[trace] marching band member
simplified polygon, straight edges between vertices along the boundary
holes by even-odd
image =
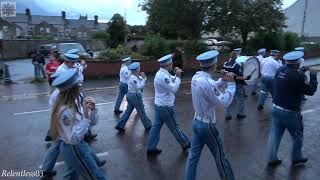
[[[114,113],[119,114],[123,112],[120,110],[120,106],[124,97],[128,92],[128,80],[130,76],[131,73],[129,69],[128,70],[128,65],[130,65],[131,61],[131,57],[128,57],[122,60],[123,63],[121,67],[119,75],[120,79],[119,86],[119,92],[117,97],[116,102],[114,109]]]
[[[189,153],[186,170],[186,180],[196,180],[196,175],[197,165],[204,145],[207,145],[211,153],[215,159],[219,174],[222,179],[234,180],[233,171],[224,151],[223,144],[219,136],[219,133],[215,126],[216,122],[216,109],[220,107],[226,107],[230,105],[233,99],[235,92],[236,85],[234,81],[234,73],[228,72],[222,78],[215,82],[212,78],[216,69],[217,57],[220,52],[214,50],[203,53],[195,58],[200,63],[201,71],[198,71],[193,77],[191,83],[192,100],[195,113],[193,121],[193,135],[191,144],[191,148]],[[223,94],[218,88],[226,85],[227,87]]]
[[[223,66],[223,69],[229,72],[231,72],[235,74],[236,75],[235,77],[236,87],[235,98],[237,102],[237,117],[238,119],[242,119],[246,117],[246,116],[244,113],[245,90],[244,84],[245,85],[247,84],[243,81],[251,78],[250,74],[248,77],[244,78],[243,76],[242,67],[236,62],[237,56],[237,54],[234,50],[230,55],[230,60],[226,61]],[[230,120],[232,119],[231,110],[231,104],[225,108],[225,118],[226,120]]]
[[[75,69],[70,69],[59,75],[53,82],[53,86],[57,87],[60,91],[52,110],[51,121],[51,125],[52,137],[54,141],[59,141],[61,152],[66,163],[68,171],[69,172],[65,178],[70,179],[77,179],[78,176],[82,176],[86,179],[106,179],[106,178],[98,166],[92,154],[92,151],[83,139],[89,128],[91,123],[95,122],[97,117],[94,99],[89,99],[85,100],[82,105],[80,101],[80,90],[79,85],[81,82],[78,71]]]
[[[147,116],[145,112],[142,96],[142,90],[145,85],[146,77],[144,73],[142,71],[140,74],[140,63],[136,62],[134,62],[128,66],[128,69],[131,70],[131,74],[129,79],[128,82],[128,90],[127,99],[128,103],[126,111],[124,112],[115,128],[116,129],[120,131],[124,131],[125,129],[124,128],[134,108],[136,109],[139,115],[144,126],[146,131],[150,130],[152,125],[150,120]]]
[[[300,66],[301,68],[298,69],[304,73],[306,72],[306,68],[302,67],[301,67],[302,66],[304,62],[304,58],[301,58],[301,61]],[[304,47],[297,47],[293,50],[298,51],[300,51],[304,52]],[[304,94],[303,97],[302,101],[307,101],[307,99]]]
[[[257,52],[258,54],[259,55],[255,57],[259,60],[260,68],[261,71],[263,64],[265,60],[266,49],[264,48],[259,49]],[[256,95],[257,88],[260,80],[258,80],[253,84],[252,89],[251,95],[254,95],[252,96]]]
[[[317,70],[310,68],[310,82],[306,81],[307,77],[304,73],[298,70],[304,53],[300,51],[293,51],[284,55],[283,58],[286,62],[286,65],[278,69],[275,75],[274,82],[274,86],[273,101],[274,105],[272,113],[272,126],[270,132],[268,144],[268,166],[273,167],[280,165],[282,161],[278,159],[277,153],[284,131],[287,129],[293,140],[293,146],[291,155],[292,161],[292,165],[297,166],[305,163],[309,160],[302,156],[303,128],[304,130],[303,119],[301,112],[302,95],[304,94],[312,96],[316,92],[318,83],[317,80]]]
[[[277,70],[280,66],[279,62],[277,61],[280,51],[276,50],[271,50],[270,52],[270,56],[267,58],[266,58],[261,70],[261,75],[262,75],[261,79],[262,87],[260,92],[258,106],[257,108],[259,111],[262,110],[269,93],[269,91],[272,95],[272,87],[273,79]]]
[[[175,76],[173,76],[169,73],[172,69],[172,53],[159,59],[158,61],[160,64],[160,68],[156,74],[154,79],[155,97],[155,116],[156,118],[150,132],[148,143],[147,153],[148,155],[161,153],[161,149],[157,149],[157,145],[160,139],[160,132],[163,125],[165,123],[180,145],[184,151],[190,148],[190,143],[187,136],[181,129],[176,119],[175,94],[178,90],[181,82],[181,75],[182,71],[179,67],[174,68]]]

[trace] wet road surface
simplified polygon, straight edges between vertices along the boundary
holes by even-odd
[[[235,119],[236,113],[233,114],[233,119],[229,121],[224,121],[223,109],[219,109],[217,115],[217,126],[223,139],[225,150],[234,170],[236,179],[246,180],[265,179],[281,180],[286,179],[317,180],[320,176],[320,121],[319,117],[320,107],[320,95],[318,91],[312,98],[307,96],[308,100],[303,107],[304,125],[304,138],[303,153],[310,159],[304,167],[296,168],[291,167],[291,161],[290,157],[292,142],[287,131],[282,140],[279,151],[279,158],[284,161],[277,169],[271,170],[266,168],[266,152],[268,136],[271,124],[271,98],[268,98],[265,108],[262,112],[256,111],[258,96],[248,96],[245,106],[247,118],[241,120]],[[86,88],[99,87],[108,87],[84,92],[88,96],[92,96],[97,100],[100,119],[98,125],[93,128],[93,132],[98,134],[97,141],[91,144],[92,148],[102,159],[106,159],[107,163],[102,169],[110,179],[123,180],[132,179],[151,180],[177,180],[184,179],[187,156],[182,150],[166,126],[163,126],[159,147],[164,151],[158,157],[150,159],[146,158],[146,147],[148,134],[144,132],[143,126],[135,110],[126,126],[126,132],[119,135],[114,128],[120,117],[113,114],[114,101],[117,93],[116,80],[97,80],[88,82]],[[1,90],[0,103],[1,124],[0,129],[0,170],[27,170],[31,171],[38,170],[47,148],[44,140],[49,124],[49,118],[50,114],[47,95],[36,95],[28,97],[19,96],[9,99],[13,95],[9,90],[5,92]],[[178,92],[176,101],[177,109],[177,116],[182,128],[191,140],[192,130],[192,120],[194,113],[191,99],[189,78],[185,78]],[[197,179],[201,180],[212,179],[220,179],[213,159],[208,148],[204,148],[198,166]],[[154,111],[153,104],[154,90],[152,84],[145,87],[143,95],[147,115],[154,121]],[[63,171],[63,159],[59,158],[55,168],[58,172],[54,179],[62,179]],[[27,90],[26,85],[11,85],[16,93],[23,92],[20,88]],[[39,85],[44,88],[40,92],[46,92],[49,88],[44,85]],[[126,101],[122,102],[121,109],[125,111]],[[152,78],[149,78],[149,83],[152,83]],[[3,89],[9,88],[1,85]]]

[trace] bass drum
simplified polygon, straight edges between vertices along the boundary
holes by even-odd
[[[261,72],[259,60],[256,57],[252,56],[241,56],[236,59],[236,62],[242,66],[243,70],[243,76],[246,77],[250,75],[251,75],[251,78],[249,80],[245,80],[245,81],[247,85],[252,85],[256,83],[260,77]]]

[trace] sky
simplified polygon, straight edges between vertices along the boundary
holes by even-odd
[[[126,14],[126,19],[128,24],[133,25],[143,25],[146,23],[147,15],[139,6],[139,3],[141,3],[145,0],[15,0],[17,7],[17,12],[25,12],[26,7],[31,10],[31,14],[38,15],[56,15],[60,16],[62,11],[66,11],[67,18],[74,19],[79,18],[79,15],[86,15],[87,13],[89,19],[93,19],[93,15],[99,15],[99,22],[107,22],[111,19],[113,14],[118,13],[122,15]],[[287,7],[294,3],[297,0],[283,0],[283,8]]]

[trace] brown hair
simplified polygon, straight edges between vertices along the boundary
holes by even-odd
[[[74,113],[71,123],[72,124],[74,124],[75,118],[75,114],[77,105],[76,104],[76,100],[79,96],[79,87],[77,86],[73,86],[73,87],[66,90],[60,91],[58,96],[55,102],[52,110],[51,119],[51,135],[53,140],[55,140],[56,139],[58,134],[57,129],[58,124],[59,112],[60,111],[62,106],[66,106],[68,108],[72,109]]]

